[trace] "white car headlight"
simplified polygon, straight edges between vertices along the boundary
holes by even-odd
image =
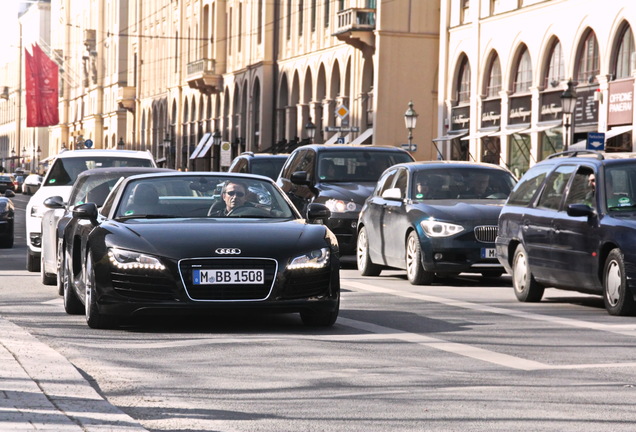
[[[120,269],[144,269],[165,270],[165,266],[161,263],[159,259],[155,257],[141,253],[132,251],[115,248],[109,248],[108,253],[109,259],[112,265]]]
[[[463,231],[464,227],[460,225],[444,222],[439,221],[432,219],[427,219],[420,222],[420,225],[426,234],[430,237],[446,237],[454,235],[459,233]]]
[[[33,217],[42,218],[45,210],[46,208],[43,206],[37,205],[33,205],[35,206],[31,207],[30,216]]]
[[[353,202],[346,202],[342,200],[333,199],[329,199],[324,203],[331,212],[341,213],[348,212],[353,212],[358,210],[358,206]]]
[[[321,248],[300,256],[295,257],[291,262],[288,267],[289,270],[315,268],[313,269],[323,268],[329,265],[330,259],[330,252],[329,248]]]

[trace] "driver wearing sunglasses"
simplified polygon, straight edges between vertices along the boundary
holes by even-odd
[[[222,190],[222,198],[225,204],[224,208],[218,209],[211,208],[207,216],[231,216],[232,212],[236,210],[237,208],[245,206],[254,206],[247,201],[247,188],[243,183],[230,180],[224,186]]]

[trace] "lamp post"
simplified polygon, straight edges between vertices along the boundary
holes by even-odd
[[[26,147],[23,147],[21,151],[22,152],[21,157],[22,157],[21,168],[24,168],[26,164],[26,158],[27,152]]]
[[[408,132],[408,137],[409,151],[413,151],[413,147],[412,142],[413,136],[412,131],[416,126],[418,114],[416,112],[413,108],[413,103],[411,100],[408,105],[408,109],[406,111],[404,115],[405,125]]]
[[[11,163],[11,171],[14,172],[15,170],[15,164],[16,152],[14,147],[12,147],[11,152],[11,158],[12,156]]]
[[[163,143],[165,164],[166,164],[166,168],[170,168],[170,161],[171,145],[172,141],[170,136],[169,133],[166,133]]]
[[[310,117],[309,120],[306,124],[305,127],[310,144],[313,144],[316,131],[316,127],[314,123],[312,121]]]
[[[117,149],[120,150],[124,150],[125,148],[125,143],[122,137],[121,136],[117,144]]]
[[[210,171],[219,171],[220,159],[219,161],[220,155],[220,147],[222,139],[222,135],[217,128],[212,135],[212,141],[213,147],[210,153],[211,160],[210,163]]]
[[[36,156],[35,167],[35,171],[39,171],[39,164],[41,157],[42,150],[41,150],[40,146],[38,146],[36,152]]]
[[[575,110],[577,98],[573,81],[570,79],[567,84],[567,88],[560,96],[562,105],[563,125],[565,130],[564,135],[564,151],[567,151],[572,143],[574,127],[574,118],[573,114]]]

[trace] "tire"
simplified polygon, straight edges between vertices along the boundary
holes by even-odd
[[[47,273],[45,270],[44,262],[44,258],[42,254],[41,256],[40,273],[41,277],[41,281],[43,285],[56,285],[57,283],[57,275],[55,274]]]
[[[521,244],[517,246],[515,251],[512,266],[512,281],[515,294],[518,300],[522,302],[539,302],[544,294],[544,287],[537,283],[529,268],[527,254],[524,247]]]
[[[362,227],[358,234],[356,251],[357,253],[357,266],[359,271],[362,276],[379,276],[382,270],[382,267],[373,263],[369,255],[368,248],[368,238],[366,230],[366,227]]]
[[[61,240],[58,247],[57,258],[57,273],[58,277],[57,278],[58,294],[63,297],[64,291],[63,275],[64,269],[64,246]]]
[[[623,316],[633,315],[635,311],[635,304],[633,296],[627,284],[624,259],[623,253],[618,249],[613,249],[609,254],[604,265],[603,278],[603,294],[605,307],[610,315]]]
[[[413,285],[429,285],[434,281],[435,273],[424,270],[422,263],[422,258],[421,247],[418,235],[414,230],[409,235],[406,244],[406,269],[409,282]]]
[[[40,261],[30,249],[28,249],[27,252],[26,269],[30,272],[39,272],[40,270]]]
[[[12,248],[14,244],[14,241],[13,234],[12,232],[11,236],[6,238],[1,241],[0,242],[0,247],[5,248]]]
[[[339,312],[339,301],[334,311],[323,311],[319,312],[311,311],[304,311],[300,312],[300,316],[302,321],[305,326],[316,327],[329,327],[333,326],[337,319]]]
[[[67,314],[72,315],[78,315],[84,313],[84,305],[82,304],[75,291],[71,286],[71,282],[70,280],[71,274],[71,270],[67,264],[63,269],[60,277],[63,287],[62,294],[63,292],[64,307]],[[65,264],[69,262],[69,260],[64,260]]]
[[[101,313],[97,304],[96,291],[95,287],[96,281],[93,258],[91,253],[89,251],[85,265],[84,279],[86,293],[85,300],[85,315],[88,326],[94,329],[107,329],[115,327],[118,324],[116,318],[111,316],[106,316]]]

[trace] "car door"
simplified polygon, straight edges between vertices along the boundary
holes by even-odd
[[[387,200],[383,210],[384,211],[383,222],[380,226],[382,238],[384,239],[384,246],[383,251],[387,264],[395,267],[404,268],[405,264],[405,255],[406,233],[409,224],[407,216],[406,203],[409,172],[406,168],[399,168],[391,189],[399,192],[400,199],[395,199]]]
[[[563,208],[554,215],[552,223],[553,230],[552,255],[555,267],[560,270],[555,275],[559,282],[568,286],[590,289],[600,289],[598,275],[598,257],[600,242],[598,213],[593,216],[571,216],[566,212],[569,204],[586,204],[598,211],[597,195],[594,193],[592,202],[587,197],[592,189],[590,178],[598,178],[592,166],[580,165],[572,177],[567,188]]]
[[[374,263],[386,265],[386,259],[384,253],[384,248],[385,238],[383,237],[381,228],[384,223],[385,213],[385,208],[389,205],[389,201],[382,196],[383,192],[392,187],[395,177],[397,173],[397,169],[390,169],[384,173],[378,182],[375,191],[366,201],[362,217],[365,228],[367,232],[369,256]]]
[[[531,269],[537,280],[546,283],[557,283],[560,279],[561,269],[555,264],[553,251],[554,237],[554,220],[562,206],[566,186],[576,169],[576,165],[559,165],[549,175],[535,205],[528,208],[523,216],[522,223],[523,240],[528,256]]]

